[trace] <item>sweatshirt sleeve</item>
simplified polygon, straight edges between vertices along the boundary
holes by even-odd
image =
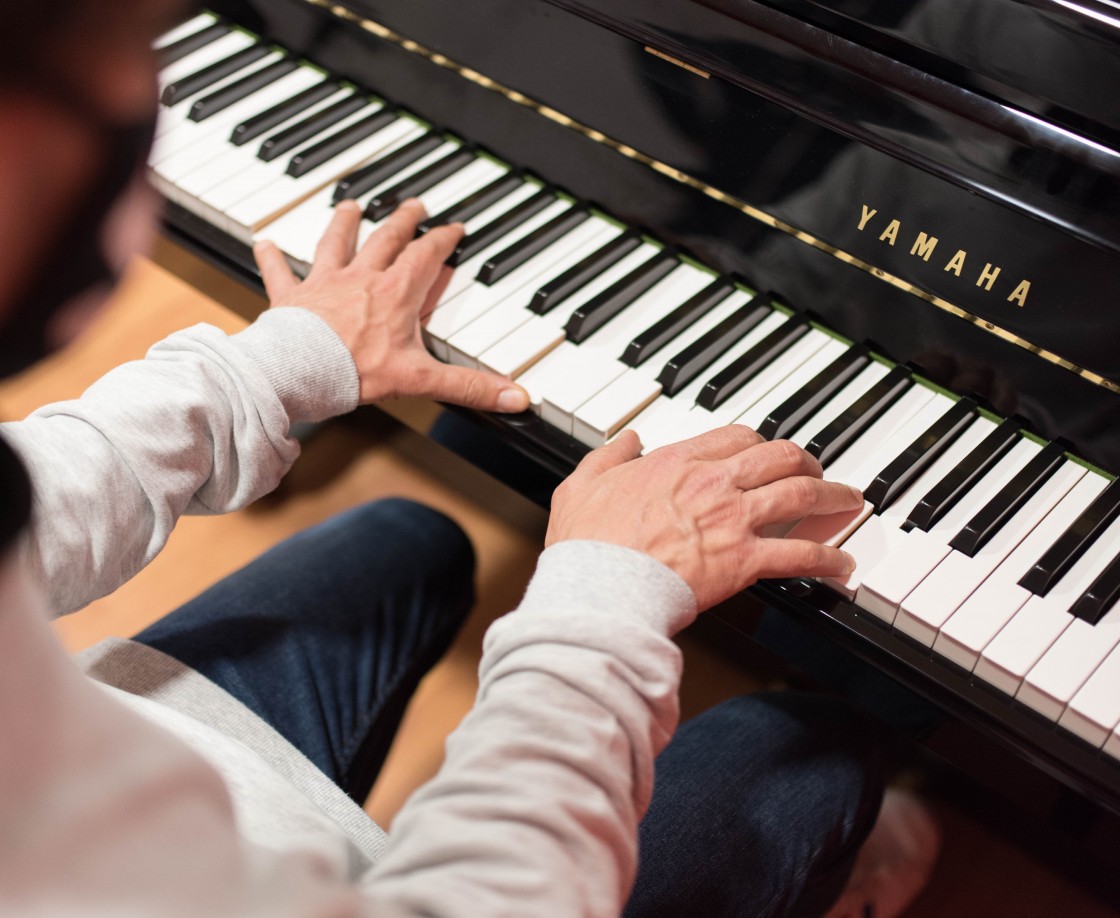
[[[486,634],[476,705],[448,741],[442,771],[408,800],[393,824],[386,853],[366,878],[373,902],[392,915],[495,916],[618,915],[629,893],[636,870],[636,828],[651,799],[653,761],[677,727],[680,656],[670,637],[697,614],[693,593],[678,575],[643,553],[598,542],[565,542],[546,549],[519,609],[496,622]]]
[[[30,567],[46,591],[55,615],[72,611],[118,587],[159,553],[181,513],[220,513],[241,508],[274,488],[299,454],[299,444],[290,434],[292,422],[320,420],[355,408],[360,385],[353,359],[339,338],[320,317],[298,308],[266,310],[248,329],[230,336],[209,325],[197,325],[155,344],[143,360],[122,365],[101,378],[78,399],[46,406],[22,421],[0,425],[0,432],[20,455],[31,474],[34,490],[33,523],[25,546]]]

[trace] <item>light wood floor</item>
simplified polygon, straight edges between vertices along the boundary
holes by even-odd
[[[392,423],[364,425],[332,423],[319,430],[279,491],[250,508],[228,516],[184,519],[160,557],[120,590],[56,624],[59,638],[73,651],[109,635],[129,636],[288,535],[354,503],[389,494],[411,496],[439,508],[458,521],[473,539],[479,558],[479,603],[465,630],[449,654],[424,681],[409,710],[388,763],[367,804],[367,811],[386,827],[407,795],[438,768],[444,738],[471,705],[482,633],[489,621],[516,605],[538,553],[545,519],[542,511],[411,432]],[[1074,884],[1000,832],[970,816],[956,800],[938,800],[947,845],[932,884],[908,914],[910,918],[993,916],[1083,916],[1089,918],[1120,915],[1087,889]],[[0,388],[0,419],[19,418],[43,403],[76,396],[104,371],[124,361],[140,357],[151,343],[178,328],[204,320],[233,331],[246,321],[151,262],[140,259],[133,267],[121,292],[87,335],[68,351]],[[757,685],[759,674],[746,672],[702,640],[687,633],[681,637],[687,664],[681,704],[686,715]],[[232,284],[218,286],[223,302],[244,315],[260,308],[259,299]],[[159,254],[181,274],[191,277],[194,264],[164,247]],[[401,416],[424,419],[433,407],[417,404],[396,411]]]

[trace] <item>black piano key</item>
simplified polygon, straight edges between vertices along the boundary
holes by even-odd
[[[717,279],[633,339],[628,345],[620,359],[625,364],[632,367],[638,367],[666,344],[684,332],[711,308],[731,294],[735,288],[734,283],[725,277]]]
[[[257,155],[263,161],[270,161],[286,153],[367,105],[367,99],[355,93],[326,108],[314,113],[263,141]]]
[[[924,496],[911,512],[901,528],[906,531],[916,528],[927,531],[949,512],[966,492],[1010,450],[1016,441],[1020,428],[1017,422],[1009,419],[1004,421],[979,444],[947,475]]]
[[[429,132],[387,153],[370,163],[343,177],[335,187],[332,198],[333,203],[346,199],[351,199],[359,197],[390,178],[444,143],[444,138],[436,132]]]
[[[247,75],[243,78],[192,103],[188,116],[189,120],[200,122],[220,112],[296,69],[298,63],[294,58],[287,57]]]
[[[1044,596],[1078,560],[1096,539],[1120,514],[1120,478],[1114,480],[1044,554],[1020,580],[1019,585],[1037,595]]]
[[[1007,520],[1023,506],[1052,475],[1064,459],[1064,448],[1056,443],[1049,443],[982,508],[950,542],[950,548],[972,557],[995,535]]]
[[[455,267],[477,254],[557,200],[554,191],[543,187],[539,192],[518,204],[463,239],[453,251],[445,263],[452,267]]]
[[[641,243],[641,237],[637,231],[631,230],[616,237],[535,291],[528,307],[532,312],[542,315],[546,314],[631,252]]]
[[[758,434],[768,440],[785,438],[816,412],[871,362],[871,356],[863,345],[855,345],[836,358],[832,363],[770,414],[759,427]]]
[[[208,44],[229,33],[232,29],[229,24],[221,22],[215,22],[160,49],[157,53],[158,65],[161,70]]]
[[[977,403],[969,398],[962,398],[910,445],[880,473],[864,492],[865,500],[875,506],[880,513],[888,508],[894,501],[955,439],[976,417]]]
[[[808,319],[803,315],[794,315],[706,383],[697,399],[697,404],[708,410],[715,410],[749,381],[782,354],[794,343],[811,331]]]
[[[681,264],[675,251],[664,248],[632,271],[576,309],[565,324],[566,339],[577,344],[583,342],[672,271]]]
[[[1120,554],[1107,565],[1107,566],[1069,610],[1071,614],[1094,625],[1098,624],[1103,617],[1120,599]]]
[[[567,210],[531,232],[507,248],[488,259],[478,272],[476,281],[491,286],[535,256],[589,218],[590,214],[584,205],[574,205]]]
[[[912,385],[911,372],[905,366],[896,366],[812,439],[806,447],[806,451],[818,458],[825,466],[837,457],[872,425]]]
[[[523,184],[525,179],[519,172],[515,171],[502,175],[436,214],[423,221],[417,228],[417,234],[423,234],[436,227],[466,221],[480,213]]]
[[[464,147],[454,151],[376,195],[367,203],[364,216],[373,221],[378,221],[389,215],[404,200],[422,193],[459,170],[476,158],[476,153],[471,149]]]
[[[684,388],[747,333],[765,319],[771,312],[769,297],[755,297],[668,361],[660,372],[657,379],[665,395],[672,397]]]
[[[301,150],[292,157],[285,171],[291,177],[299,177],[331,159],[360,141],[368,137],[400,117],[393,109],[383,108],[377,112],[352,124]]]
[[[240,146],[256,138],[336,92],[339,88],[338,84],[329,80],[325,80],[279,103],[235,126],[230,137],[230,142],[236,146]]]
[[[264,44],[254,44],[187,76],[168,84],[162,92],[160,101],[163,105],[170,106],[190,96],[207,88],[222,79],[233,74],[270,53],[271,49]]]

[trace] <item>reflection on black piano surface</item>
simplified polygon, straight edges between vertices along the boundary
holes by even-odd
[[[585,451],[632,425],[649,449],[733,421],[796,441],[821,458],[828,475],[865,489],[865,508],[848,518],[799,524],[797,532],[843,543],[860,565],[845,583],[773,582],[755,588],[769,604],[797,616],[1105,808],[1120,812],[1120,484],[1120,320],[1110,304],[1120,288],[1120,114],[1116,94],[1116,24],[1057,3],[913,3],[716,0],[487,0],[464,10],[427,0],[357,0],[331,8],[302,0],[219,4],[160,43],[166,104],[151,163],[175,237],[254,283],[250,244],[272,238],[297,266],[306,265],[336,200],[352,196],[365,208],[367,235],[404,196],[420,196],[436,223],[461,219],[468,226],[453,279],[425,332],[438,357],[516,376],[533,394],[533,416],[477,419],[550,474],[565,474]],[[503,23],[501,43],[481,24]]]

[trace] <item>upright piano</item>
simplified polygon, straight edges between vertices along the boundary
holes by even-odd
[[[209,10],[161,39],[163,108],[150,174],[168,201],[167,229],[178,241],[252,284],[259,284],[249,245],[272,238],[302,270],[337,199],[357,198],[367,234],[407,195],[425,201],[433,224],[465,221],[454,278],[424,333],[437,357],[516,376],[533,394],[533,410],[517,417],[474,416],[534,467],[562,476],[589,450],[631,425],[649,449],[731,421],[794,440],[820,457],[828,475],[865,489],[862,514],[798,525],[797,532],[843,544],[860,563],[848,582],[763,581],[755,595],[822,632],[1105,811],[1120,812],[1120,434],[1120,9],[1107,0],[918,0],[480,0],[456,5],[429,0],[214,0]]]

